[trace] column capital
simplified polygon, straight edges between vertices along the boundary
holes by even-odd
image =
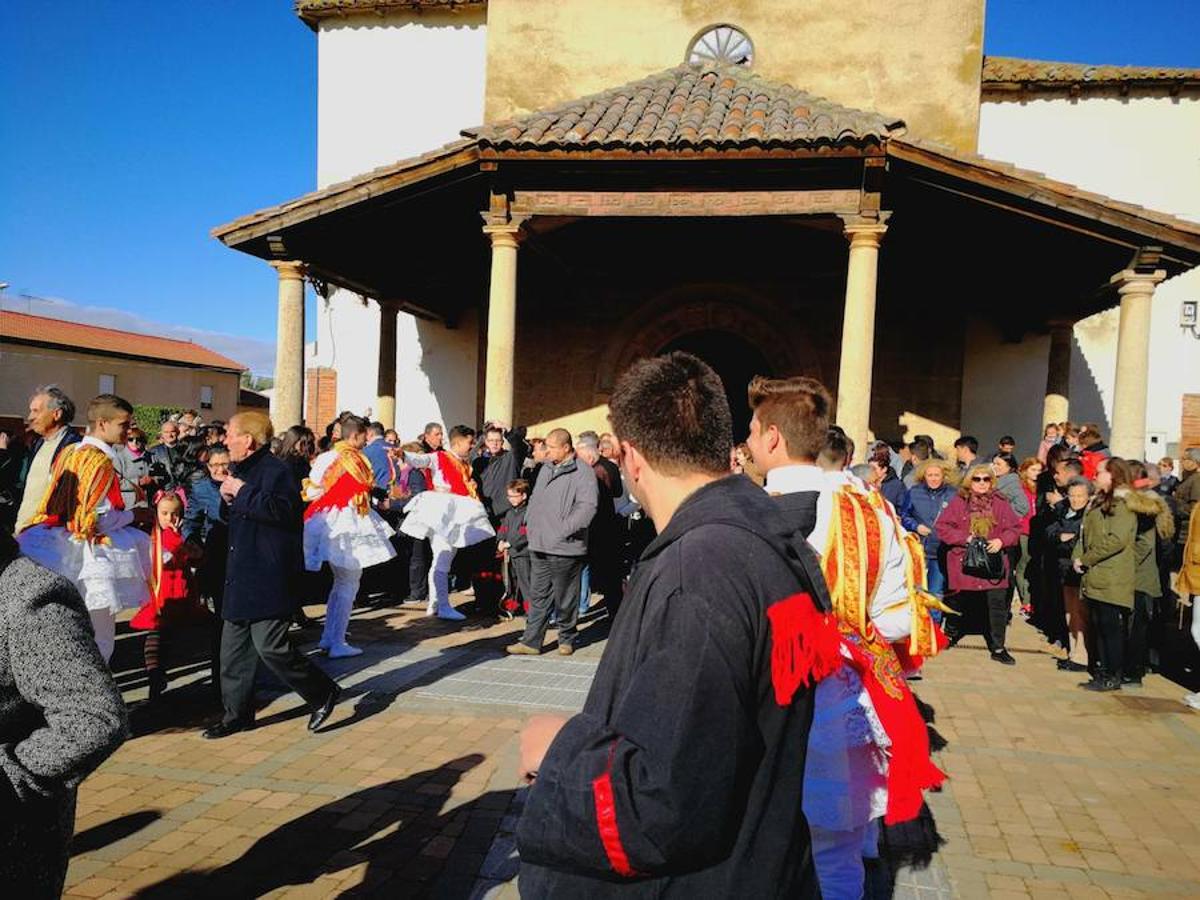
[[[517,214],[510,217],[500,217],[490,212],[480,213],[484,223],[482,232],[490,238],[493,247],[515,247],[524,236],[521,228],[530,217],[526,214]]]
[[[876,214],[863,214],[843,215],[839,216],[844,224],[844,234],[853,246],[860,245],[878,246],[887,230],[887,222],[891,215],[891,211],[881,211]]]
[[[1155,286],[1166,278],[1166,270],[1140,271],[1133,269],[1127,269],[1119,272],[1111,277],[1110,284],[1115,285],[1120,295],[1130,294],[1153,293]]]
[[[271,267],[275,269],[280,280],[303,280],[308,269],[302,261],[296,260],[287,261],[277,260],[273,260],[268,262]]]

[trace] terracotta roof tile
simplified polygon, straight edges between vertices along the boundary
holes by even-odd
[[[1169,86],[1187,83],[1200,86],[1200,69],[1188,68],[1103,65],[1047,61],[1017,58],[987,56],[984,61],[982,79],[984,88],[1006,85],[1051,88],[1066,88],[1074,85],[1085,86],[1118,86],[1136,84]]]
[[[25,341],[71,348],[106,352],[155,360],[164,360],[204,367],[240,371],[245,370],[246,366],[201,345],[186,341],[119,330],[5,310],[0,310],[0,341]]]
[[[896,118],[844,107],[790,86],[769,81],[742,66],[682,65],[631,83],[510,120],[465,130],[464,136],[477,138],[481,147],[522,150],[699,148],[740,149],[755,147],[808,148],[824,145],[880,143],[904,130],[904,123]]]
[[[294,9],[297,15],[308,24],[313,25],[320,19],[325,18],[368,13],[381,13],[391,10],[415,10],[444,8],[449,9],[486,6],[487,0],[295,0]]]

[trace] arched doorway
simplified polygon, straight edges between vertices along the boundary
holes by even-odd
[[[711,366],[722,380],[732,415],[733,427],[732,439],[736,443],[746,439],[752,415],[747,402],[747,385],[757,375],[771,376],[773,373],[764,355],[757,347],[738,335],[723,330],[708,329],[688,333],[672,340],[657,352],[685,351],[699,357]]]

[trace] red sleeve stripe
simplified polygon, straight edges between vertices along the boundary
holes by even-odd
[[[599,835],[609,861],[614,871],[623,877],[633,877],[639,874],[632,867],[623,846],[618,828],[611,774],[616,745],[615,740],[610,750],[607,770],[593,781],[593,794]]]

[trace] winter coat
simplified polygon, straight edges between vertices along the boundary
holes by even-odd
[[[1186,474],[1175,489],[1173,495],[1178,505],[1178,513],[1182,522],[1189,522],[1194,509],[1200,505],[1200,469]],[[1179,531],[1179,539],[1182,544],[1186,539],[1186,534],[1182,528]]]
[[[375,495],[381,498],[386,497],[394,472],[394,468],[389,457],[389,447],[382,438],[375,438],[364,446],[362,452],[370,464],[374,478]]]
[[[14,506],[17,510],[21,506],[30,468],[38,452],[45,443],[45,439],[39,436],[32,441],[25,455],[13,487]],[[71,427],[67,426],[51,458],[51,468],[61,452],[68,446],[78,443],[82,440],[82,434]]]
[[[1079,576],[1073,571],[1072,554],[1080,533],[1086,508],[1078,511],[1072,510],[1068,501],[1064,500],[1053,507],[1050,520],[1044,528],[1044,552],[1048,560],[1055,559],[1060,583],[1068,585],[1079,585]],[[1064,541],[1060,538],[1064,533],[1072,536],[1071,541]]]
[[[520,427],[504,434],[511,448],[493,456],[483,449],[473,460],[471,466],[473,475],[479,487],[480,498],[494,523],[499,521],[510,508],[507,496],[507,484],[520,477],[528,450],[525,438],[526,428]]]
[[[148,507],[156,490],[153,486],[143,487],[139,485],[140,479],[150,475],[151,459],[150,455],[144,451],[139,457],[134,457],[126,446],[116,446],[114,450],[114,467],[120,481],[120,488],[125,509],[131,510],[137,507]]]
[[[804,571],[788,544],[792,533],[767,495],[749,479],[732,475],[699,488],[681,504],[664,530],[641,555],[582,712],[569,720],[552,742],[527,797],[517,830],[523,898],[625,897],[820,897],[811,855],[809,830],[801,809],[804,768],[814,690],[802,684],[792,692],[785,665],[778,675],[788,686],[781,695],[773,674],[773,647],[793,628],[815,635],[805,616],[818,615]]]
[[[522,558],[529,556],[529,542],[526,524],[526,516],[528,509],[528,500],[520,507],[510,506],[496,530],[498,541],[505,541],[509,544],[508,553],[510,559]]]
[[[184,539],[202,547],[204,554],[198,569],[198,582],[202,595],[210,597],[219,596],[225,582],[228,551],[228,506],[220,495],[219,484],[208,476],[192,484],[185,513],[182,530]]]
[[[918,526],[923,525],[930,529],[930,534],[921,538],[925,554],[927,559],[936,559],[941,545],[935,526],[938,518],[956,495],[956,489],[945,483],[935,491],[923,483],[918,483],[908,491],[904,504],[899,510],[902,524],[907,531],[917,534]]]
[[[536,485],[528,502],[529,509],[526,519],[531,551],[563,556],[584,556],[587,552],[587,534],[597,508],[598,492],[596,477],[591,467],[573,457],[556,466],[546,463],[539,471]]]
[[[251,456],[232,467],[233,475],[246,482],[229,506],[229,543],[222,615],[228,621],[253,621],[271,619],[290,619],[297,606],[299,594],[297,589],[303,566],[300,487],[287,464],[271,455],[267,448],[259,448]]]
[[[890,467],[886,472],[884,480],[879,486],[879,490],[897,511],[903,506],[906,490],[903,482]]]
[[[1200,595],[1200,504],[1197,504],[1193,510],[1186,532],[1187,537],[1184,546],[1179,576],[1176,585],[1176,589],[1181,596]]]
[[[1082,450],[1079,455],[1083,468],[1083,474],[1085,478],[1091,481],[1095,480],[1100,462],[1111,457],[1111,453],[1107,445],[1102,442],[1097,442]]]
[[[1126,489],[1118,489],[1111,514],[1107,514],[1096,504],[1085,514],[1080,538],[1073,551],[1073,558],[1081,561],[1085,569],[1081,581],[1081,589],[1083,597],[1132,610],[1137,582],[1137,516],[1129,508],[1125,500],[1129,493]]]
[[[6,898],[58,897],[63,888],[75,818],[76,787],[122,744],[127,734],[126,710],[120,693],[97,648],[88,615],[79,594],[70,583],[27,558],[17,556],[15,545],[7,536],[0,536],[0,691],[0,885]]]
[[[998,478],[995,484],[995,493],[1002,497],[1009,502],[1018,519],[1024,519],[1029,513],[1029,500],[1018,474],[1014,472],[1009,472]]]
[[[1125,498],[1127,506],[1137,517],[1136,564],[1136,590],[1152,598],[1159,597],[1163,591],[1159,568],[1160,546],[1170,546],[1175,535],[1175,523],[1173,513],[1163,498],[1151,490],[1131,491]]]
[[[957,494],[950,502],[937,520],[936,531],[939,538],[948,548],[946,568],[950,591],[986,591],[1003,587],[1008,583],[1009,571],[1009,555],[1001,553],[1004,571],[1000,580],[992,581],[964,574],[963,567],[967,545],[971,537],[971,517],[968,501]],[[1019,519],[1008,501],[994,491],[991,495],[991,514],[994,521],[987,539],[1000,539],[1003,548],[1010,548],[1019,544],[1020,530]]]

